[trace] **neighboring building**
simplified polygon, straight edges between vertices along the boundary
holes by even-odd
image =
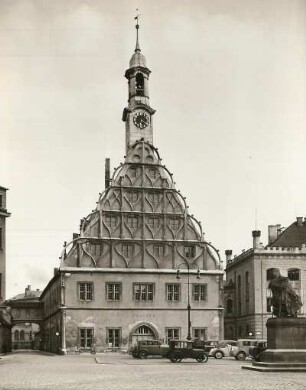
[[[218,253],[211,244],[205,242],[201,225],[188,211],[185,199],[175,187],[172,175],[162,162],[159,152],[153,145],[153,115],[156,111],[150,107],[148,87],[150,71],[146,64],[146,60],[139,47],[137,26],[136,48],[125,76],[128,81],[129,101],[123,112],[123,120],[126,125],[126,156],[123,164],[116,168],[111,178],[109,172],[109,160],[106,159],[105,190],[99,197],[96,208],[85,218],[81,220],[80,234],[73,234],[73,239],[65,248],[60,266],[41,295],[44,308],[44,318],[42,340],[44,349],[55,352],[65,352],[76,348],[101,350],[109,347],[126,349],[140,338],[162,339],[166,342],[173,338],[186,337],[188,329],[186,309],[189,295],[191,307],[191,336],[200,339],[223,339],[222,283],[224,273],[221,269]],[[179,268],[181,278],[176,277]]]
[[[9,351],[11,347],[10,332],[11,326],[11,322],[10,315],[8,310],[3,303],[5,299],[6,293],[6,228],[6,218],[11,215],[7,210],[6,194],[7,188],[0,186],[0,353],[3,352]]]
[[[254,247],[233,258],[231,257],[232,251],[226,251],[227,262],[226,267],[226,282],[224,286],[225,324],[225,338],[242,338],[247,337],[266,338],[266,320],[272,316],[271,301],[271,292],[268,288],[272,268],[279,268],[282,275],[288,277],[293,287],[300,296],[304,305],[301,309],[301,315],[305,315],[306,279],[306,218],[299,218],[287,228],[283,229],[280,225],[269,225],[269,243],[265,248],[260,242],[260,231],[252,231]]]
[[[40,300],[41,291],[39,289],[35,290],[31,290],[31,286],[29,285],[25,288],[25,292],[14,297],[6,301],[5,303],[10,309],[11,316],[12,316],[11,330],[12,350],[21,349],[39,349],[41,336],[40,328],[43,312],[43,306]]]

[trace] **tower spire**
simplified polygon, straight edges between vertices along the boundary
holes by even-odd
[[[136,32],[136,43],[135,52],[140,52],[141,50],[139,44],[139,18],[141,14],[138,13],[138,7],[136,10],[137,13],[134,19],[136,20],[136,26],[135,24]]]

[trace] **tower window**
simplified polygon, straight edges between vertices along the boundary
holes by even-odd
[[[127,219],[127,223],[130,228],[138,228],[138,217],[132,216],[128,216]]]
[[[156,244],[154,245],[153,246],[153,253],[155,257],[159,258],[163,258],[165,255],[165,246],[161,244]]]
[[[156,179],[157,175],[157,172],[155,168],[149,168],[149,177],[152,179]]]
[[[139,95],[144,95],[144,78],[142,74],[141,73],[137,73],[136,76],[136,94]]]
[[[131,258],[133,256],[133,252],[134,248],[132,244],[122,244],[122,252],[123,256],[127,258]]]
[[[160,223],[160,219],[157,217],[149,217],[147,223],[148,226],[152,229],[157,229],[159,227]]]
[[[180,226],[180,220],[177,218],[171,218],[170,221],[170,228],[174,230],[178,230]]]
[[[106,225],[113,228],[116,227],[117,221],[116,216],[110,215],[106,215],[105,220]]]
[[[195,246],[184,246],[184,254],[186,258],[194,258],[195,256]]]
[[[148,198],[150,203],[156,205],[159,203],[159,194],[157,192],[153,192],[148,194]]]
[[[132,192],[128,192],[127,197],[128,195],[128,200],[131,202],[137,202],[138,198],[138,193],[135,191],[130,191]]]

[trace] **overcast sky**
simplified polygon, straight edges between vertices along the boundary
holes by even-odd
[[[251,231],[256,228],[262,231],[262,243],[267,244],[267,225],[272,224],[290,225],[298,216],[306,216],[306,113],[306,41],[306,2],[295,0],[113,0],[0,0],[0,185],[9,188],[7,206],[12,215],[7,222],[7,298],[20,293],[28,284],[43,289],[58,265],[63,242],[71,239],[73,232],[79,232],[79,220],[95,208],[98,195],[104,188],[104,161],[110,156],[112,169],[124,160],[125,126],[121,119],[123,109],[127,104],[127,83],[124,74],[135,47],[134,14],[138,6],[141,14],[140,46],[151,70],[150,89],[151,106],[157,111],[154,117],[154,145],[158,147],[164,163],[173,172],[177,187],[187,199],[191,214],[201,221],[206,239],[219,249],[224,259],[224,249],[232,249],[237,254],[252,245]]]

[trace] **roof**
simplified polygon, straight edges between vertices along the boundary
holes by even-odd
[[[38,290],[39,291],[35,290],[34,291],[30,291],[25,294],[26,293],[19,294],[7,300],[9,301],[26,300],[35,300],[39,298],[42,293],[42,291]]]
[[[304,221],[296,221],[293,223],[280,234],[274,242],[270,243],[267,247],[297,247],[301,248],[302,244],[306,244],[306,222],[304,218]]]

